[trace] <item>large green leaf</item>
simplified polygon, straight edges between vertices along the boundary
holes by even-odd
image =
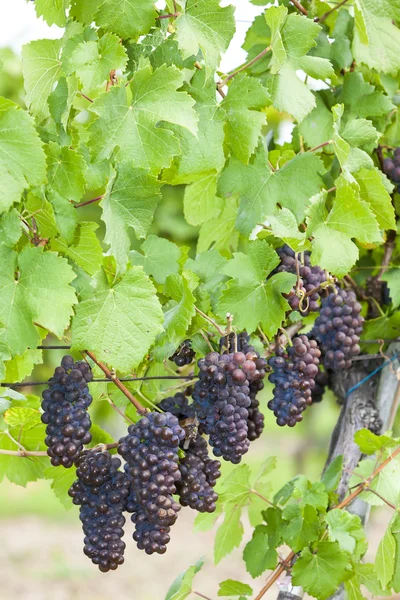
[[[128,371],[139,364],[155,339],[162,329],[163,313],[153,285],[140,267],[133,267],[119,282],[109,289],[100,289],[94,292],[92,298],[85,300],[78,305],[72,325],[72,344],[77,350],[85,348],[92,350],[99,359],[122,371]]]
[[[60,75],[61,69],[60,53],[61,45],[61,40],[53,40],[45,39],[43,40],[33,41],[23,46],[22,51],[24,82],[26,94],[25,101],[31,112],[41,121],[49,115],[49,109],[47,101],[49,95],[53,90],[54,85]]]
[[[156,13],[153,0],[103,0],[100,5],[95,15],[95,20],[97,25],[107,31],[110,31],[125,39],[132,38],[136,39],[141,35],[149,32],[151,28],[155,23]]]

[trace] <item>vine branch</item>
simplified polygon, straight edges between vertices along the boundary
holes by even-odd
[[[10,450],[0,449],[0,455],[6,455],[14,457],[46,457],[48,456],[46,451],[40,451],[16,450]],[[93,450],[98,449],[102,451],[113,449],[118,447],[119,442],[114,442],[107,444],[99,444],[93,448]]]
[[[335,11],[342,7],[342,6],[348,2],[348,0],[342,0],[341,2],[328,11],[324,13],[321,17],[317,17],[313,20],[316,22],[322,22]]]
[[[308,12],[306,8],[302,6],[298,0],[290,0],[295,7],[304,15],[308,15]]]
[[[129,377],[119,378],[120,383],[121,382],[146,381],[151,380],[191,380],[199,378],[195,375],[179,375],[175,376],[159,376]],[[48,380],[46,381],[29,381],[21,383],[8,382],[4,382],[0,383],[0,387],[27,387],[44,385],[48,385]],[[105,382],[105,383],[114,381],[114,379],[106,378],[93,378],[90,383]]]
[[[223,338],[226,334],[224,330],[212,319],[202,311],[198,308],[195,305],[195,311],[203,318],[213,325],[214,327]]]
[[[78,208],[86,206],[96,202],[104,198],[104,195],[102,195],[97,197],[83,202],[78,204],[74,204],[74,208]]]
[[[99,361],[96,357],[91,351],[85,350],[84,353],[95,362],[95,363],[104,373],[109,379],[113,381],[118,388],[128,399],[136,409],[139,414],[143,416],[148,412],[143,406],[117,377],[116,374],[111,372],[106,365]]]
[[[229,75],[224,79],[217,84],[217,89],[219,90],[223,87],[232,79],[238,74],[242,72],[251,66],[267,54],[271,50],[271,46],[268,46],[262,51],[254,58],[250,61]]]

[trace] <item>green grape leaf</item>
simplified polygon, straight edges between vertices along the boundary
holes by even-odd
[[[68,245],[73,243],[74,235],[79,217],[78,212],[67,198],[63,197],[53,190],[49,189],[47,192],[46,196],[52,207],[57,228],[58,228],[62,237]]]
[[[197,251],[201,253],[208,250],[211,246],[215,249],[220,251],[222,255],[231,256],[230,249],[236,250],[239,239],[239,234],[235,226],[237,215],[237,203],[235,198],[229,198],[227,201],[219,217],[211,219],[203,224],[200,229],[197,247]]]
[[[51,187],[61,196],[69,200],[80,201],[86,184],[85,177],[85,169],[86,167],[84,159],[77,152],[66,146],[62,147],[55,143],[50,142],[46,149],[47,153],[48,180]]]
[[[116,35],[107,33],[97,41],[90,41],[79,43],[68,59],[68,65],[71,70],[76,72],[85,89],[91,89],[104,83],[109,77],[111,70],[124,70],[128,59],[125,49]]]
[[[359,577],[361,582],[373,595],[380,596],[389,596],[391,592],[383,591],[377,580],[377,576],[375,570],[374,565],[370,563],[359,563],[354,565],[354,569],[356,573]]]
[[[213,70],[218,66],[221,56],[227,49],[235,31],[234,6],[220,7],[220,0],[186,0],[184,12],[175,20],[177,40],[183,52],[185,58],[197,54],[200,49],[207,65]]]
[[[106,225],[105,242],[110,245],[111,253],[115,257],[119,271],[123,272],[126,268],[131,243],[128,231],[133,228],[138,238],[145,238],[152,221],[156,207],[161,197],[160,190],[160,184],[156,178],[144,169],[134,168],[127,161],[119,164],[117,169],[109,181],[106,193],[100,204],[103,210],[102,219]]]
[[[102,93],[89,107],[98,117],[89,127],[90,136],[89,143],[93,158],[97,161],[109,158],[117,146],[119,147],[118,155],[129,156],[136,168],[144,168],[156,173],[163,167],[169,166],[172,157],[180,152],[178,141],[168,129],[159,126],[160,122],[172,123],[186,128],[195,135],[197,130],[197,116],[193,109],[194,100],[184,91],[176,91],[183,84],[183,75],[177,68],[162,66],[153,72],[148,65],[136,72],[129,87],[132,94],[132,102],[128,103],[125,85],[112,87],[108,93]]]
[[[303,137],[305,142],[310,148],[315,147],[331,139],[333,134],[333,117],[331,112],[324,103],[320,95],[316,94],[315,96],[316,104],[315,108],[305,117],[299,125],[299,132]]]
[[[224,273],[234,278],[228,285],[228,289],[223,293],[218,304],[218,313],[223,317],[229,312],[234,315],[236,326],[246,329],[249,333],[255,331],[260,323],[266,335],[271,336],[277,331],[285,317],[288,306],[287,301],[283,298],[282,293],[288,293],[295,282],[295,276],[287,273],[279,273],[266,280],[267,276],[278,264],[279,260],[273,248],[264,241],[249,242],[248,254],[235,253],[233,258],[224,269]]]
[[[400,44],[400,32],[392,20],[400,20],[400,10],[397,2],[392,3],[385,0],[355,0],[355,22],[353,46],[353,53],[356,61],[365,64],[372,69],[395,75],[400,68],[400,57],[396,49]]]
[[[190,85],[185,88],[196,102],[194,109],[198,117],[198,131],[196,135],[187,129],[181,127],[171,126],[175,135],[179,141],[181,152],[174,160],[171,167],[163,172],[163,180],[174,185],[195,182],[211,173],[216,173],[221,171],[225,163],[225,158],[223,145],[225,136],[224,129],[224,112],[216,101],[214,81],[210,78],[205,81],[206,73],[204,70],[195,73]]]
[[[251,492],[251,487],[250,482],[251,472],[248,465],[241,465],[237,467],[223,480],[222,485],[224,496],[224,500],[230,504],[241,507],[248,504]]]
[[[235,580],[229,579],[224,581],[219,584],[218,597],[234,596],[248,596],[254,594],[252,589],[249,585]]]
[[[41,424],[41,415],[40,411],[29,407],[14,407],[7,410],[4,414],[4,420],[10,427],[15,428],[23,428],[28,429],[37,425]]]
[[[38,325],[60,337],[68,325],[73,312],[71,307],[77,302],[73,288],[69,285],[75,276],[71,268],[66,261],[53,252],[45,252],[40,248],[27,247],[18,255],[10,250],[0,246],[0,250],[2,269],[0,276],[0,322],[4,327],[0,332],[0,340],[8,345],[13,356],[23,354],[28,347],[35,348],[40,338],[35,325]],[[57,310],[52,309],[56,306]]]
[[[21,355],[13,358],[5,363],[5,378],[7,381],[18,382],[22,381],[31,374],[36,364],[41,364],[43,360],[42,350],[29,349]]]
[[[98,224],[91,222],[80,222],[77,227],[72,243],[68,244],[61,238],[57,238],[51,242],[51,249],[56,251],[64,255],[72,260],[86,271],[89,275],[93,275],[98,271],[102,264],[103,254],[101,246],[95,232],[98,228]]]
[[[384,435],[377,435],[367,429],[362,429],[357,431],[354,437],[354,442],[358,445],[360,449],[363,454],[371,455],[376,453],[378,451],[386,448],[397,447],[398,445],[398,441],[394,440],[388,436]]]
[[[247,544],[243,553],[243,559],[245,563],[247,572],[254,578],[259,577],[266,569],[274,569],[277,563],[277,554],[275,546],[270,546],[270,542],[267,525],[258,525],[254,530],[252,538]]]
[[[225,127],[226,135],[226,141],[235,156],[244,163],[247,163],[250,157],[254,152],[258,143],[262,128],[266,123],[266,116],[261,110],[270,104],[270,97],[268,91],[258,80],[244,75],[235,78],[229,88],[229,92],[223,100],[221,104],[226,114],[226,123]]]
[[[371,152],[374,147],[376,147],[379,138],[379,134],[373,125],[371,121],[364,119],[351,119],[346,123],[342,129],[341,134],[344,140],[348,142],[352,147],[365,149],[367,152]]]
[[[353,515],[345,511],[338,509],[333,509],[326,514],[325,519],[328,525],[329,539],[337,542],[342,550],[345,551],[354,556],[355,554],[356,546],[360,546],[365,551],[367,546],[363,526],[361,520],[357,515]]]
[[[149,275],[153,276],[156,282],[163,284],[168,276],[179,272],[179,260],[181,257],[181,251],[176,244],[166,239],[158,237],[154,235],[149,235],[141,246],[142,254],[134,250],[129,253],[131,264],[143,266],[144,271]]]
[[[282,532],[283,541],[289,545],[295,552],[298,552],[318,539],[320,526],[318,515],[314,507],[307,505],[302,509],[299,505],[289,504],[284,508],[283,515],[285,521]]]
[[[44,468],[48,462],[47,457],[30,457],[29,460],[17,456],[5,455],[0,455],[0,481],[2,481],[5,475],[10,482],[26,488],[27,483],[43,478]],[[0,449],[5,450],[18,451],[17,445],[8,437],[4,431],[0,431]],[[37,448],[25,448],[28,450],[34,450]]]
[[[265,19],[271,31],[271,47],[273,56],[270,65],[272,78],[269,82],[269,88],[274,106],[279,110],[293,115],[298,122],[302,121],[312,110],[316,105],[315,96],[298,77],[296,71],[301,69],[314,78],[324,79],[333,75],[333,70],[329,61],[323,58],[312,56],[305,56],[315,43],[315,38],[320,30],[319,25],[308,19],[296,14],[287,15],[287,8],[280,6],[269,8],[265,13]],[[293,98],[297,99],[293,103]]]
[[[260,145],[248,165],[244,165],[236,159],[232,158],[226,169],[222,172],[219,183],[219,193],[223,196],[227,196],[233,193],[238,193],[241,200],[238,213],[236,225],[241,233],[248,236],[257,224],[264,221],[268,215],[275,214],[277,203],[293,212],[299,224],[303,219],[305,210],[310,198],[320,190],[322,183],[320,175],[323,171],[323,166],[319,158],[313,154],[300,154],[288,162],[280,169],[273,172],[268,163],[268,158],[264,147]]]
[[[184,212],[186,221],[192,225],[199,225],[216,217],[218,217],[223,206],[223,200],[217,196],[217,181],[218,175],[214,172],[204,174],[198,181],[187,186],[185,190],[184,199]]]
[[[61,40],[55,40],[46,39],[29,42],[22,47],[22,59],[25,90],[26,94],[25,101],[31,112],[41,121],[49,115],[48,97],[53,90],[55,83],[60,76],[61,68],[60,52],[61,46]]]
[[[51,487],[56,496],[67,510],[71,509],[73,506],[71,497],[68,495],[68,491],[76,479],[76,473],[75,469],[60,469],[57,467],[51,466],[44,470],[44,477],[51,480]]]
[[[295,564],[292,571],[292,580],[294,585],[301,586],[309,594],[316,597],[320,600],[325,600],[337,590],[340,584],[351,576],[351,569],[350,556],[341,550],[339,546],[336,542],[319,542],[317,548],[316,552],[312,552],[307,548],[304,549]]]
[[[376,169],[369,169],[363,168],[353,174],[359,186],[360,192],[360,198],[365,202],[369,204],[371,209],[374,214],[379,225],[383,229],[396,229],[395,213],[391,198],[385,188],[385,184],[381,173]]]
[[[0,239],[2,244],[12,247],[17,243],[20,238],[22,234],[22,225],[17,212],[16,209],[12,209],[6,213],[3,213],[0,217]]]
[[[60,27],[65,26],[66,22],[66,11],[69,6],[69,0],[35,0],[35,7],[36,13],[38,17],[42,17],[50,26],[54,24]]]
[[[375,560],[375,569],[378,580],[384,590],[386,588],[392,579],[394,572],[396,552],[396,541],[391,529],[391,524],[390,524],[379,544]]]
[[[183,338],[190,324],[192,319],[196,313],[194,307],[195,303],[195,299],[191,290],[189,281],[185,274],[182,276],[176,274],[172,274],[166,279],[164,287],[164,293],[171,297],[176,302],[165,312],[164,327],[167,338],[176,346]]]
[[[183,573],[178,576],[173,583],[169,589],[165,598],[165,600],[184,600],[190,595],[192,591],[193,581],[196,574],[200,571],[203,566],[204,560],[202,557],[196,564],[190,567]]]
[[[338,98],[338,102],[343,103],[346,108],[347,114],[359,117],[377,117],[389,113],[394,107],[389,97],[382,92],[377,90],[371,83],[365,81],[361,72],[350,72],[345,76],[341,92]]]
[[[332,107],[333,119],[333,130],[334,132],[332,140],[334,151],[346,177],[350,181],[355,181],[351,174],[362,168],[373,168],[373,163],[371,157],[365,152],[359,148],[352,148],[348,142],[344,140],[340,133],[342,119],[344,112],[344,106],[339,104]]]
[[[17,105],[10,101],[0,97],[0,213],[8,210],[14,203],[19,201],[23,191],[30,186],[43,184],[46,174],[45,157],[41,141],[34,127],[34,121],[26,112],[21,110]]]
[[[223,522],[218,529],[216,534],[214,548],[214,563],[217,564],[235,548],[240,545],[244,532],[243,526],[240,520],[241,514],[241,507],[234,504],[228,504],[225,511],[225,517]]]
[[[321,480],[325,487],[327,492],[333,492],[336,490],[340,480],[343,469],[343,456],[338,454],[325,470],[322,476]]]
[[[72,339],[73,349],[90,348],[96,354],[97,358],[110,364],[116,369],[123,371],[128,371],[139,364],[155,339],[162,329],[163,313],[155,292],[155,288],[141,268],[135,266],[111,288],[96,290],[91,298],[84,301],[78,305],[72,325]]]
[[[197,255],[195,260],[191,259],[188,260],[185,265],[185,269],[189,270],[196,274],[200,280],[200,287],[210,296],[213,307],[215,307],[216,302],[220,295],[222,286],[227,279],[222,270],[225,266],[227,261],[215,248]]]
[[[365,600],[365,596],[361,593],[360,586],[360,581],[358,577],[359,576],[355,576],[350,579],[344,582],[344,588],[346,592],[346,596],[347,600]]]
[[[326,511],[328,502],[328,496],[324,484],[321,482],[310,482],[305,476],[301,475],[295,479],[292,497],[300,500],[299,506],[303,506],[309,505],[321,512]]]
[[[100,5],[95,15],[95,20],[97,25],[107,31],[110,31],[125,39],[133,38],[136,39],[141,35],[148,33],[155,22],[156,14],[153,0],[104,0]]]
[[[396,505],[400,496],[400,464],[397,460],[393,460],[374,478],[370,485],[370,489],[374,490],[384,499]],[[364,478],[368,478],[371,474],[374,468],[374,459],[361,461],[355,472]],[[374,506],[384,505],[384,501],[375,494],[365,491],[359,496],[368,503]],[[355,484],[356,478],[353,479]],[[360,481],[358,476],[358,482]]]

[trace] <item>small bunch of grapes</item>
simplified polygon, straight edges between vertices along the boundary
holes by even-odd
[[[299,311],[302,316],[306,316],[311,312],[319,311],[320,299],[325,293],[324,291],[316,291],[307,297],[306,294],[317,288],[323,283],[327,281],[327,274],[318,266],[311,266],[310,257],[310,252],[306,251],[301,255],[304,256],[304,264],[301,264],[299,259],[298,269],[300,280],[300,285],[299,289],[293,288],[287,296],[287,299],[292,310]],[[296,254],[288,245],[284,245],[276,250],[280,259],[280,265],[270,274],[272,275],[281,272],[285,272],[297,274],[296,259]]]
[[[183,367],[183,366],[191,364],[195,357],[195,352],[191,346],[191,341],[187,338],[181,345],[174,353],[169,359],[175,363],[178,367]]]
[[[84,361],[75,362],[71,356],[64,356],[60,367],[56,368],[53,377],[49,379],[48,387],[42,394],[43,400],[41,405],[44,412],[41,417],[42,422],[47,425],[45,442],[48,447],[47,453],[51,460],[52,465],[57,466],[61,465],[67,468],[71,467],[79,458],[85,444],[89,444],[92,438],[90,433],[91,421],[87,410],[93,400],[87,385],[93,378],[89,365]]]
[[[338,289],[322,301],[322,305],[320,313],[309,336],[317,341],[321,350],[323,364],[326,369],[336,371],[351,368],[352,359],[360,353],[360,336],[363,330],[364,319],[361,315],[361,307],[353,290]]]
[[[273,411],[279,426],[287,425],[292,427],[302,420],[302,413],[312,402],[312,390],[315,384],[315,378],[318,372],[319,358],[321,354],[316,342],[304,335],[294,336],[292,341],[293,345],[286,351],[282,348],[276,349],[276,355],[267,361],[274,371],[269,375],[269,381],[275,384],[273,392],[273,398],[268,404],[268,408]]]
[[[120,471],[121,461],[117,458],[113,458],[109,452],[98,452],[91,450],[82,453],[78,462],[77,471],[77,479],[69,490],[69,494],[72,498],[74,504],[80,506],[80,518],[85,536],[84,541],[84,552],[99,568],[103,572],[114,570],[124,562],[124,556],[125,544],[122,540],[124,533],[125,518],[123,514],[126,500],[129,494],[130,482],[126,474]]]
[[[398,191],[400,191],[400,147],[395,148],[393,153],[393,157],[388,157],[384,159],[383,164],[383,171],[387,176],[397,187]]]
[[[174,396],[163,399],[159,404],[159,408],[165,412],[168,412],[177,417],[179,421],[190,418],[194,418],[195,412],[193,404],[189,404],[188,396],[181,392],[177,392]]]

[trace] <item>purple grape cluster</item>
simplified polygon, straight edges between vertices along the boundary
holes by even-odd
[[[264,387],[263,379],[265,378],[267,362],[264,358],[261,358],[259,354],[250,343],[250,337],[246,331],[237,334],[233,333],[220,339],[220,348],[222,352],[225,347],[227,352],[235,352],[235,346],[237,350],[244,353],[248,358],[248,353],[251,353],[251,358],[256,360],[257,375],[256,379],[252,379],[251,374],[249,374],[250,399],[251,403],[248,409],[248,417],[247,421],[248,429],[248,436],[249,441],[254,441],[260,437],[264,429],[264,415],[259,409],[260,404],[256,396]]]
[[[297,293],[294,287],[286,297],[292,310],[299,311],[302,316],[306,316],[311,312],[319,311],[320,303],[320,298],[325,293],[321,291],[317,291],[305,298],[305,294],[311,291],[319,286],[327,280],[327,274],[318,266],[311,266],[310,257],[310,252],[306,251],[298,256],[299,266],[300,287],[299,291],[303,298],[302,302]],[[270,274],[272,275],[281,272],[285,272],[297,274],[296,267],[296,253],[286,244],[276,250],[280,259],[280,265]],[[301,263],[300,256],[304,256],[304,264]]]
[[[185,452],[185,456],[179,461],[179,467],[181,475],[181,479],[176,484],[180,502],[182,506],[187,506],[199,512],[214,512],[216,508],[216,503],[218,496],[214,489],[217,480],[221,474],[220,470],[221,464],[219,461],[210,459],[208,455],[207,444],[206,440],[199,435],[194,440],[190,441],[189,446]]]
[[[247,451],[249,447],[247,419],[249,415],[248,410],[251,404],[249,379],[253,381],[262,376],[256,365],[256,357],[250,353],[246,355],[242,352],[223,354],[212,352],[198,362],[199,370],[199,379],[194,386],[193,394],[194,406],[201,430],[209,436],[209,442],[213,449],[214,455],[236,464],[240,462],[242,457]]]
[[[273,411],[279,426],[287,425],[292,427],[302,420],[302,413],[312,402],[312,390],[315,384],[315,378],[318,372],[319,360],[321,353],[315,340],[309,340],[305,334],[293,337],[293,345],[286,350],[278,348],[276,355],[267,361],[274,371],[269,376],[269,381],[275,384],[273,391],[273,398],[268,404],[268,408]]]
[[[126,474],[120,471],[121,461],[117,458],[113,458],[109,452],[98,452],[91,450],[82,453],[77,465],[77,479],[68,491],[73,500],[73,503],[80,506],[80,518],[85,536],[84,541],[84,552],[99,568],[103,572],[114,570],[124,562],[124,556],[125,544],[122,540],[124,533],[125,518],[123,514],[130,487],[130,483]]]
[[[191,346],[191,341],[187,338],[181,345],[174,353],[169,359],[175,363],[179,368],[183,366],[188,365],[194,360],[195,356],[195,352]]]
[[[400,192],[400,147],[395,148],[393,153],[393,157],[388,157],[384,159],[383,164],[383,171],[387,176],[397,187]]]
[[[49,380],[49,386],[42,394],[43,399],[41,405],[44,412],[41,417],[42,422],[47,425],[45,442],[48,448],[47,452],[53,466],[61,465],[67,468],[71,467],[79,458],[85,444],[89,444],[92,438],[90,433],[91,421],[87,410],[93,400],[87,385],[93,378],[89,365],[84,361],[79,361],[75,363],[73,358],[67,355],[62,358],[61,365],[56,368],[53,376]]]
[[[356,297],[355,293],[351,290],[338,289],[322,301],[322,305],[320,313],[309,336],[318,342],[322,355],[322,361],[325,368],[335,371],[351,368],[352,359],[360,353],[359,341],[363,328],[364,320],[360,313],[362,308]]]
[[[119,441],[118,452],[126,461],[125,470],[131,481],[131,492],[127,504],[127,510],[134,513],[132,519],[136,526],[134,537],[140,549],[144,549],[149,554],[156,552],[161,553],[165,552],[165,535],[169,534],[169,527],[175,523],[180,506],[172,497],[176,492],[176,483],[181,478],[178,462],[178,456],[179,444],[185,439],[185,432],[180,426],[177,418],[169,412],[164,414],[153,412],[142,418],[135,424],[128,427],[128,434]]]

